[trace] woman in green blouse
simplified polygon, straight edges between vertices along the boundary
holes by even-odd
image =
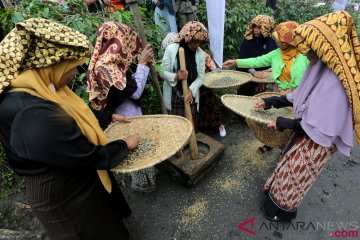
[[[304,72],[308,66],[309,62],[306,57],[299,52],[292,44],[293,36],[292,30],[296,28],[299,25],[293,21],[280,23],[274,30],[274,36],[278,44],[279,48],[259,57],[253,58],[228,60],[224,62],[223,67],[228,68],[236,64],[240,68],[247,68],[272,67],[272,76],[275,81],[274,90],[276,92],[286,93],[295,89],[296,89],[299,84]]]

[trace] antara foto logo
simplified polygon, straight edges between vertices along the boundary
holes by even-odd
[[[252,218],[239,224],[238,227],[239,229],[244,231],[249,234],[253,235],[257,235],[256,234],[253,230],[255,227],[255,219],[257,218]],[[250,228],[247,228],[249,227],[245,225],[250,225]]]

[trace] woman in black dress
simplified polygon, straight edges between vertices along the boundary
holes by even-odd
[[[0,66],[1,70],[0,81],[0,139],[10,164],[17,174],[25,177],[26,185],[26,197],[35,215],[40,221],[51,239],[128,239],[129,235],[123,223],[123,218],[131,215],[131,211],[113,176],[108,171],[126,158],[129,150],[137,147],[138,141],[133,135],[124,140],[109,142],[100,127],[97,119],[85,102],[68,88],[67,84],[77,73],[77,66],[85,62],[91,46],[85,35],[67,27],[45,19],[30,19],[16,25],[16,28],[0,43]]]

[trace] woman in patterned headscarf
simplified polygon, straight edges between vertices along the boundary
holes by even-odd
[[[294,36],[293,31],[298,25],[296,22],[290,21],[288,22],[283,22],[276,26],[273,34],[278,44],[279,48],[267,54],[254,58],[231,60],[224,62],[223,66],[227,68],[236,64],[238,68],[247,68],[270,67],[272,68],[272,76],[275,81],[274,91],[278,91],[285,93],[294,90],[299,84],[303,74],[307,67],[309,62],[306,57],[299,52],[292,44],[292,40]]]
[[[190,104],[195,128],[197,131],[198,122],[199,96],[199,89],[203,82],[205,74],[205,57],[203,52],[199,47],[210,40],[207,29],[202,23],[195,21],[192,22],[188,22],[181,30],[175,40],[175,43],[169,45],[165,51],[162,63],[162,67],[164,71],[160,76],[164,79],[163,92],[164,103],[170,114],[182,116],[185,116],[184,104],[181,81],[187,78],[189,89],[189,93],[185,101]],[[180,69],[178,51],[180,47],[184,48],[185,53],[186,71],[178,70]]]
[[[137,116],[142,115],[140,104],[140,99],[145,87],[150,68],[146,65],[152,64],[154,60],[154,56],[151,46],[147,45],[142,52],[139,59],[139,63],[136,67],[136,72],[131,67],[132,63],[136,56],[141,52],[142,44],[139,36],[134,30],[124,24],[117,22],[108,22],[101,25],[97,31],[97,40],[94,52],[90,61],[88,77],[88,87],[89,99],[95,109],[103,110],[113,115],[113,113],[130,116]],[[155,190],[155,168],[148,168],[137,172],[131,173],[132,179],[131,188],[135,190],[147,192]]]
[[[17,174],[25,177],[27,200],[36,216],[40,221],[51,239],[110,239],[129,238],[121,218],[130,216],[131,211],[114,178],[107,170],[113,168],[126,158],[129,150],[137,146],[138,140],[131,136],[124,140],[109,142],[100,127],[98,121],[86,103],[66,86],[77,73],[77,66],[85,62],[91,48],[91,45],[86,36],[70,28],[45,19],[30,19],[15,25],[15,29],[10,32],[0,44],[0,91],[1,95],[0,108],[0,139],[10,164]]]
[[[240,46],[239,55],[239,59],[244,59],[257,57],[268,53],[276,49],[277,47],[275,40],[271,36],[274,29],[274,19],[268,16],[264,15],[259,15],[252,19],[247,28],[245,33],[244,38]],[[237,94],[240,95],[252,96],[265,90],[265,84],[252,82],[248,83],[240,86],[237,91]],[[268,67],[263,67],[259,68],[243,68],[238,70],[245,71],[250,73],[256,77],[263,77],[262,71],[268,69]]]
[[[293,46],[292,42],[294,35],[293,31],[298,25],[296,22],[290,21],[278,24],[274,30],[273,34],[278,44],[279,48],[269,53],[259,57],[254,58],[231,60],[226,61],[223,66],[226,67],[230,67],[236,63],[238,67],[271,67],[272,71],[272,76],[275,81],[275,84],[273,90],[275,92],[286,93],[294,90],[299,84],[304,72],[307,67],[309,62],[306,57],[299,52],[295,46]],[[264,145],[257,150],[260,154],[273,149],[271,147]]]
[[[335,151],[350,157],[350,150],[353,145],[353,129],[355,129],[357,142],[360,143],[360,115],[359,111],[360,107],[359,85],[360,75],[360,47],[352,18],[345,10],[325,15],[300,25],[295,31],[294,45],[305,55],[309,58],[310,64],[304,75],[298,88],[293,92],[281,97],[266,98],[255,103],[255,108],[261,110],[273,107],[278,108],[292,105],[295,113],[295,119],[290,119],[279,117],[268,126],[280,130],[293,129],[295,133],[284,152],[275,170],[265,183],[265,192],[267,196],[264,206],[265,217],[272,221],[288,221],[296,217],[297,209],[313,183]]]

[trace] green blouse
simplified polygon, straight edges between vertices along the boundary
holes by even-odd
[[[294,90],[298,86],[307,67],[309,63],[308,59],[304,55],[300,54],[296,58],[291,66],[290,72],[291,76],[290,82],[286,81],[282,82],[278,79],[282,71],[285,66],[285,64],[281,57],[281,49],[276,49],[264,55],[255,58],[239,59],[236,60],[236,63],[239,68],[249,68],[272,67],[272,76],[278,86],[279,90],[285,90],[289,89]]]

